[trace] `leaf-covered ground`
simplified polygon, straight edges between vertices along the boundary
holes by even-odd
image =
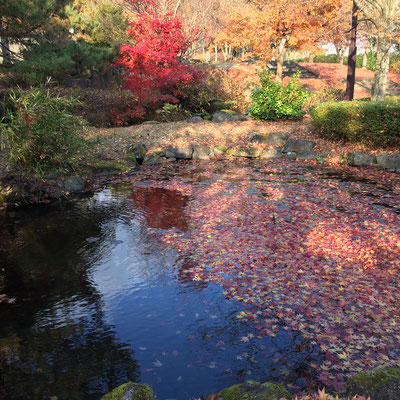
[[[96,142],[96,150],[102,159],[114,159],[123,156],[124,149],[127,145],[139,142],[144,142],[150,151],[160,150],[169,146],[184,147],[194,143],[202,143],[211,146],[224,146],[236,148],[249,146],[256,147],[261,145],[250,144],[250,138],[256,134],[265,134],[275,132],[284,132],[289,134],[291,138],[296,139],[314,140],[316,144],[315,151],[319,152],[326,151],[332,154],[330,161],[336,163],[342,155],[352,151],[364,151],[374,153],[381,151],[391,152],[396,149],[370,149],[360,144],[342,143],[332,142],[319,137],[313,132],[310,122],[306,119],[302,121],[256,121],[215,123],[207,121],[195,124],[187,122],[149,123],[123,128],[93,129],[88,136]]]
[[[266,335],[273,336],[281,329],[298,332],[320,348],[323,355],[323,363],[311,365],[317,370],[320,382],[332,388],[340,389],[348,377],[365,369],[400,364],[400,176],[375,169],[356,169],[342,166],[334,170],[324,169],[312,162],[306,163],[277,160],[277,161],[196,163],[147,168],[135,178],[150,186],[180,191],[191,199],[184,209],[189,223],[190,235],[171,230],[154,233],[186,255],[190,256],[191,261],[184,273],[194,281],[217,283],[227,298],[240,302],[244,308],[236,317],[248,322],[253,331],[242,341],[251,341]]]

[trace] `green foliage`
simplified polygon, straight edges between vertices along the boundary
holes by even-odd
[[[301,117],[305,114],[303,107],[309,97],[309,92],[298,83],[298,75],[292,77],[286,85],[274,81],[272,74],[268,71],[264,70],[259,75],[260,77],[261,87],[252,92],[252,104],[250,110],[251,116],[256,119],[272,120],[281,119],[293,119]]]
[[[26,39],[34,35],[47,24],[50,19],[55,16],[63,18],[66,16],[64,11],[65,5],[72,1],[70,0],[9,0],[5,1],[0,1],[0,14],[2,17],[2,24],[0,24],[0,37],[16,41],[20,39]]]
[[[70,40],[67,44],[57,43],[51,43],[44,42],[33,46],[23,52],[24,59],[14,63],[12,69],[17,79],[32,85],[43,83],[50,77],[52,78],[61,79],[67,74],[74,74],[78,73],[81,76],[87,75],[93,72],[100,72],[105,68],[105,64],[111,62],[115,57],[118,51],[117,47],[112,48],[104,47],[97,47],[82,40],[74,41]]]
[[[102,70],[116,59],[119,49],[120,43],[126,38],[127,20],[124,15],[122,6],[109,1],[103,1],[99,3],[76,0],[47,0],[43,1],[33,0],[32,2],[11,0],[9,6],[0,5],[5,14],[5,22],[0,29],[0,37],[9,38],[10,43],[22,43],[22,59],[14,56],[10,68],[14,78],[18,82],[33,85],[44,83],[48,77],[54,78],[59,80],[69,74],[81,77],[87,77]],[[20,7],[24,8],[19,16]],[[22,30],[21,25],[26,25]]]
[[[86,142],[83,137],[82,130],[85,124],[83,119],[73,115],[69,112],[76,100],[59,96],[51,96],[49,90],[39,87],[24,91],[20,89],[10,94],[14,110],[8,111],[0,127],[0,135],[4,138],[6,145],[6,153],[10,162],[17,165],[24,170],[39,175],[51,168],[63,169],[76,166],[83,155],[86,148]]]
[[[77,37],[84,37],[87,42],[98,47],[107,47],[112,48],[117,44],[119,44],[127,40],[126,32],[129,26],[128,21],[124,13],[123,8],[120,4],[116,4],[111,1],[103,1],[99,3],[92,1],[75,0],[72,4],[66,7],[72,26]]]
[[[314,56],[314,62],[317,63],[337,63],[337,58],[336,54],[320,54]]]
[[[389,146],[400,146],[400,104],[398,100],[393,99],[383,102],[375,103],[368,101],[336,102],[329,102],[318,105],[311,109],[311,121],[315,128],[322,136],[332,140],[341,140],[355,142],[384,147]]]

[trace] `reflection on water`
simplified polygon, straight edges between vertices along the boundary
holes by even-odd
[[[249,327],[236,316],[242,309],[239,303],[228,300],[214,284],[193,280],[186,272],[191,263],[190,258],[156,239],[153,230],[173,230],[190,234],[184,210],[190,199],[177,192],[145,187],[135,187],[128,183],[113,186],[91,198],[72,204],[10,212],[0,217],[0,263],[4,268],[8,295],[17,298],[17,303],[0,307],[0,399],[45,399],[54,396],[58,399],[96,399],[114,387],[129,380],[151,384],[160,399],[172,398],[183,399],[214,392],[247,379],[263,380],[270,379],[295,383],[301,388],[313,381],[313,371],[308,366],[319,357],[319,350],[293,331],[278,330],[276,336],[248,341]]]

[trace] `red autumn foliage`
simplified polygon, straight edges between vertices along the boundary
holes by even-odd
[[[194,39],[194,32],[188,35],[184,33],[180,20],[171,14],[159,15],[151,11],[139,13],[137,19],[130,23],[131,28],[127,33],[130,38],[130,43],[123,45],[120,50],[120,54],[116,64],[124,69],[123,77],[124,81],[123,88],[134,94],[136,98],[136,102],[129,112],[131,118],[143,118],[147,111],[155,109],[165,103],[179,103],[179,97],[185,97],[183,88],[187,85],[191,84],[200,79],[200,73],[191,66],[186,64],[182,60],[183,55]]]

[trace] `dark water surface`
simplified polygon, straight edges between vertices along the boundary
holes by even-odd
[[[97,399],[116,386],[130,380],[152,384],[159,399],[186,399],[215,392],[246,379],[262,380],[282,377],[289,373],[285,367],[287,359],[299,369],[293,373],[300,384],[306,382],[302,377],[309,378],[306,365],[315,358],[316,350],[299,336],[283,331],[273,338],[258,339],[248,343],[239,340],[249,333],[249,327],[235,316],[242,309],[236,301],[228,301],[214,284],[188,280],[182,270],[186,261],[176,250],[160,242],[147,232],[149,227],[159,230],[173,230],[190,234],[183,210],[189,199],[174,191],[122,184],[113,186],[89,199],[83,199],[74,204],[26,209],[1,216],[1,264],[5,271],[8,295],[17,298],[16,304],[1,305],[0,348],[1,399]],[[280,358],[280,367],[275,363]]]
[[[142,382],[152,385],[159,399],[188,399],[217,392],[226,387],[251,379],[259,381],[271,380],[295,384],[300,390],[312,386],[317,382],[315,366],[321,364],[321,351],[316,343],[303,337],[299,332],[279,326],[275,328],[275,336],[254,337],[249,323],[237,317],[243,310],[243,304],[233,299],[228,300],[217,284],[192,278],[186,273],[191,255],[179,253],[177,248],[158,238],[162,232],[176,232],[183,237],[191,235],[189,218],[184,210],[193,200],[179,191],[128,182],[113,185],[90,198],[67,204],[33,208],[0,214],[0,265],[4,270],[7,296],[16,298],[15,304],[0,304],[0,399],[21,400],[49,399],[68,400],[98,399],[113,388],[128,381]],[[292,176],[285,172],[281,174],[286,186],[301,185],[308,180],[311,186],[317,179],[333,179],[336,186],[349,191],[349,184],[334,177],[304,170],[304,180],[298,172]],[[271,174],[254,172],[255,179],[266,185]],[[207,176],[198,175],[193,184],[207,186]],[[243,174],[224,179],[234,185],[243,179]],[[333,208],[340,218],[348,212],[334,203]],[[266,202],[271,194],[261,192],[259,203]],[[380,202],[376,214],[386,205]],[[279,181],[274,183],[277,188],[281,187]]]

